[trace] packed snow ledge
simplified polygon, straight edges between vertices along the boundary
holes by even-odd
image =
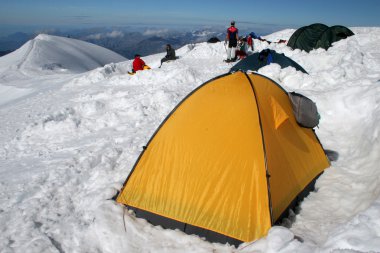
[[[285,44],[269,44],[255,40],[255,51],[270,48],[284,54],[299,63],[310,75],[304,74],[292,68],[281,69],[276,63],[262,68],[258,72],[280,83],[286,90],[299,92],[316,101],[321,117],[320,128],[315,130],[324,147],[339,152],[339,160],[333,163],[317,181],[316,188],[303,202],[291,228],[273,227],[267,236],[255,242],[244,244],[237,249],[233,246],[209,243],[196,236],[190,236],[174,230],[164,230],[135,217],[111,199],[120,188],[145,144],[167,114],[192,90],[209,79],[227,72],[233,66],[224,62],[226,52],[223,43],[187,45],[177,51],[180,59],[157,68],[164,53],[142,58],[153,70],[139,72],[133,76],[126,74],[130,69],[131,62],[112,52],[83,42],[42,34],[11,54],[0,58],[0,246],[1,252],[271,252],[380,252],[380,134],[380,28],[352,28],[355,35],[334,44],[329,50],[317,49],[308,53],[288,48]],[[294,30],[285,30],[265,37],[269,40],[289,39]]]

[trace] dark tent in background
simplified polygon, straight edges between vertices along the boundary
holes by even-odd
[[[301,66],[291,59],[287,57],[283,54],[279,54],[273,50],[265,49],[259,53],[255,53],[247,57],[239,62],[230,69],[230,72],[234,72],[239,70],[246,71],[250,70],[252,71],[256,71],[261,68],[271,63],[275,63],[280,64],[281,68],[285,68],[290,66],[295,68],[297,70],[307,74],[307,73]]]
[[[252,39],[258,39],[259,37],[253,32],[252,32],[248,35],[252,37]]]
[[[215,43],[220,42],[220,39],[216,37],[214,37],[210,38],[207,42],[208,43]]]
[[[327,49],[335,42],[353,35],[355,34],[352,31],[346,27],[337,25],[329,27],[323,24],[318,23],[302,27],[295,31],[289,40],[287,45],[293,49],[299,49],[304,51],[309,52],[314,49],[321,48]]]

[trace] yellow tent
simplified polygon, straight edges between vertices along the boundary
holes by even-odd
[[[117,198],[117,202],[124,204],[136,211],[136,215],[167,228],[178,228],[189,234],[193,233],[206,237],[209,241],[228,242],[234,244],[255,240],[266,235],[271,226],[276,222],[298,196],[323,170],[329,166],[329,162],[313,130],[300,127],[295,120],[287,93],[278,84],[266,77],[253,73],[236,72],[218,77],[207,82],[196,89],[179,104],[164,121],[155,133],[140,156]]]

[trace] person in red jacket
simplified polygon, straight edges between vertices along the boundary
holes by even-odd
[[[144,70],[144,66],[146,66],[145,62],[141,59],[139,54],[136,54],[133,62],[133,67],[132,72],[134,73],[141,70]]]
[[[229,42],[228,43],[227,58],[226,62],[232,62],[236,60],[236,56],[235,53],[237,45],[238,37],[238,30],[235,26],[235,21],[231,21],[231,25],[227,30],[226,38],[225,39],[225,43]]]
[[[248,35],[247,40],[248,47],[253,51],[254,49],[253,44],[254,46],[253,39],[252,35]]]

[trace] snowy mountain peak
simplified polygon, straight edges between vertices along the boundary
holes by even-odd
[[[21,48],[10,54],[0,58],[0,78],[4,80],[4,76],[14,75],[14,72],[20,72],[24,75],[33,76],[43,74],[72,73],[82,73],[113,62],[118,62],[127,60],[123,56],[102,47],[86,42],[74,39],[43,34],[39,34],[36,38],[25,43]]]
[[[36,36],[34,40],[51,40],[52,37],[56,37],[58,36],[54,36],[45,34],[40,34]]]

